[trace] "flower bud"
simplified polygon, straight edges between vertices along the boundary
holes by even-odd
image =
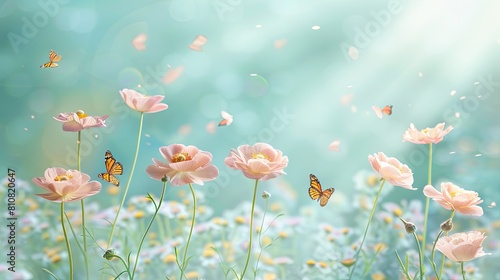
[[[262,198],[267,199],[271,197],[271,194],[266,191],[265,190],[262,194]]]
[[[409,234],[413,233],[416,231],[416,227],[414,223],[408,222],[401,218],[399,218],[404,224],[406,232]]]
[[[112,260],[116,255],[115,253],[116,253],[114,249],[109,249],[104,253],[103,258],[104,258],[108,260]]]
[[[349,258],[341,260],[341,264],[346,267],[348,268],[355,264],[356,260],[352,258]]]
[[[453,226],[452,219],[450,218],[444,222],[440,225],[441,230],[445,232],[448,232],[452,230]]]

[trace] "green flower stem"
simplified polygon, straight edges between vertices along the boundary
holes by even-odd
[[[135,167],[137,160],[139,150],[142,131],[144,114],[145,113],[141,112],[140,117],[140,121],[137,141],[135,153],[130,173],[127,184],[124,191],[123,197],[114,220],[112,224],[112,226],[109,238],[108,245],[108,249],[110,248],[113,238],[114,232],[119,215],[122,208],[124,204],[130,184],[131,183]]]
[[[61,210],[60,216],[62,228],[65,239],[66,244],[68,252],[69,264],[70,276],[70,280],[73,280],[73,262],[70,244],[68,238],[66,229],[64,221],[64,202],[61,202]]]
[[[80,161],[81,157],[81,131],[78,131],[77,138],[77,167],[78,171],[81,171],[81,165]]]
[[[428,216],[429,209],[430,199],[431,198],[427,197],[426,196],[426,202],[424,215],[423,236],[422,247],[424,251],[426,247],[427,228]],[[429,150],[428,171],[428,178],[427,185],[431,185],[432,183],[432,165],[433,151],[433,147],[432,143],[429,143]]]
[[[167,216],[165,216],[165,220],[166,228],[167,239],[171,239],[172,237],[172,230],[170,222],[170,218]]]
[[[247,269],[251,254],[252,242],[253,228],[253,224],[254,210],[257,193],[258,183],[258,179],[255,180],[253,199],[252,203],[251,212],[249,240],[247,257],[246,261],[245,266],[239,279],[242,280],[244,276]]]
[[[82,199],[81,202],[81,216],[82,222],[83,244],[83,250],[85,266],[87,280],[89,279],[89,266],[87,252],[87,241],[86,236],[85,215],[85,210],[84,199]],[[78,131],[77,146],[77,167],[78,171],[81,171],[81,131]]]
[[[155,208],[156,208],[152,218],[145,231],[140,242],[137,252],[135,260],[134,269],[133,267],[132,273],[131,280],[134,279],[135,274],[137,266],[139,262],[139,258],[141,249],[144,241],[156,217],[156,216],[160,209],[162,204],[165,192],[167,180],[164,181],[163,184],[162,192],[157,206],[155,203]],[[153,200],[152,196],[150,198]]]
[[[352,268],[349,273],[349,280],[351,280],[358,262],[358,257],[361,252],[364,243],[366,238],[369,227],[370,224],[373,217],[376,206],[382,190],[385,183],[385,179],[382,179],[382,182],[374,202],[369,218],[363,237],[363,238],[358,250],[354,256],[355,262]]]
[[[420,247],[420,243],[419,243],[417,234],[414,232],[413,231],[413,235],[418,249],[419,259],[420,278],[422,280],[425,272],[423,263],[422,248]]]
[[[435,253],[435,248],[438,240],[444,231],[441,230],[438,235],[437,235],[435,240],[433,246],[431,253],[431,264],[433,268],[435,274],[438,280],[440,277],[438,273],[437,272],[435,263],[434,259]]]
[[[187,266],[186,260],[189,246],[193,230],[195,222],[196,212],[196,196],[193,188],[191,182],[189,185],[192,194],[193,200],[193,212],[190,230],[188,237],[187,243],[185,249],[182,264],[181,277],[178,279],[182,279],[182,275],[185,270]]]
[[[464,262],[460,262],[462,276],[463,280],[466,280],[466,274],[464,268]]]
[[[438,279],[442,279],[442,274],[444,269],[444,265],[446,256],[443,254],[442,260],[441,262],[440,271]],[[455,211],[453,210],[450,216],[450,219],[453,219]],[[446,235],[448,235],[448,232],[446,232]],[[437,239],[436,242],[437,244]]]
[[[117,258],[121,261],[124,266],[129,277],[129,279],[133,279],[133,278],[130,273],[129,267],[127,266],[127,262],[125,262],[125,260],[119,256],[117,255],[112,255],[112,256]]]
[[[164,226],[163,221],[160,217],[160,219],[158,219],[158,223],[160,239],[162,241],[166,240],[165,229],[164,230],[165,224]]]
[[[264,225],[264,222],[268,207],[269,202],[269,198],[265,198],[266,202],[265,210],[263,214],[261,225],[258,235],[259,246],[260,250],[256,263],[255,272],[257,272],[259,267],[259,262],[263,251],[262,246],[262,242],[261,237]]]

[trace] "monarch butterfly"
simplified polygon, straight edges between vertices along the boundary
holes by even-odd
[[[62,56],[57,54],[55,51],[51,50],[49,53],[49,59],[50,61],[40,66],[40,68],[53,68],[58,67],[58,64],[55,62],[59,62],[62,58]]]
[[[118,187],[119,185],[119,180],[113,175],[122,175],[123,173],[123,165],[119,162],[117,162],[109,150],[107,150],[105,154],[105,161],[106,173],[101,173],[97,176],[100,178]]]
[[[328,202],[328,201],[335,190],[334,188],[325,189],[323,192],[322,187],[318,179],[315,175],[311,174],[310,175],[310,187],[308,190],[309,195],[311,199],[319,201],[320,206],[324,207]]]

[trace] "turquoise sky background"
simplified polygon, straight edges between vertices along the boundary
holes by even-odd
[[[107,129],[93,129],[84,132],[82,170],[94,176],[103,171],[103,155],[108,148],[125,166],[124,181],[128,176],[136,142],[139,114],[127,108],[117,92],[124,88],[133,88],[150,95],[163,94],[170,109],[160,113],[146,115],[138,163],[131,190],[132,194],[159,193],[158,183],[148,178],[144,171],[154,157],[159,158],[158,147],[174,143],[192,144],[212,153],[223,177],[205,186],[209,203],[220,210],[240,204],[242,197],[251,197],[251,182],[238,173],[228,171],[222,161],[231,148],[260,141],[269,143],[289,157],[288,175],[262,184],[261,190],[272,190],[275,185],[287,185],[292,199],[284,198],[290,206],[312,203],[306,195],[309,173],[315,173],[326,186],[334,186],[337,190],[335,199],[341,200],[353,195],[352,178],[361,169],[370,169],[367,159],[368,154],[381,151],[408,164],[415,174],[415,185],[420,191],[426,182],[426,148],[401,142],[403,133],[412,122],[419,128],[431,127],[443,121],[456,127],[435,150],[434,181],[450,180],[463,187],[478,191],[488,204],[498,197],[500,143],[499,106],[500,76],[498,70],[500,54],[500,20],[494,11],[500,8],[498,2],[444,1],[437,3],[426,1],[316,1],[309,3],[301,1],[42,1],[6,1],[0,6],[1,34],[0,52],[1,122],[1,165],[16,168],[19,177],[27,180],[42,175],[45,169],[52,166],[75,167],[72,155],[76,150],[76,133],[63,132],[60,124],[51,118],[62,112],[83,110],[90,115],[109,115]],[[219,122],[221,109],[235,115],[232,126],[217,128],[216,134],[209,134],[205,128],[208,122]],[[58,68],[40,69],[52,48],[63,56]],[[184,71],[176,81],[167,85],[160,81],[170,67],[184,67]],[[372,104],[381,107],[393,104],[393,115],[378,119],[371,108]],[[209,39],[201,53],[187,47],[200,33]],[[147,34],[146,50],[137,51],[130,42],[141,33]],[[341,140],[341,152],[333,152],[328,149],[329,142]],[[393,197],[412,197],[414,193],[396,189]],[[341,97],[352,93],[352,100],[348,106],[341,104]],[[359,55],[356,59],[349,56],[348,47],[355,47]],[[186,124],[192,130],[184,136],[178,130]],[[276,40],[287,43],[279,49],[274,46]]]

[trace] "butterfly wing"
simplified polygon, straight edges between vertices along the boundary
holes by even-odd
[[[98,177],[118,187],[119,185],[119,181],[114,175],[107,173],[100,173],[102,174],[98,174]]]
[[[318,179],[315,175],[311,174],[310,175],[310,187],[308,191],[310,197],[314,200],[318,200],[321,196],[323,192],[322,189],[321,185]]]
[[[105,165],[107,172],[108,173],[112,173],[109,171],[111,171],[116,162],[116,161],[112,154],[108,149],[105,154]]]
[[[324,207],[328,202],[332,194],[333,194],[335,190],[334,188],[331,188],[324,190],[319,199],[320,206]]]
[[[218,125],[219,127],[222,126],[226,126],[228,122],[226,119],[224,119],[220,121]]]
[[[112,175],[122,175],[123,173],[123,165],[119,162],[115,161],[115,162],[111,168],[108,173]]]
[[[105,161],[106,173],[102,173],[98,175],[98,177],[116,186],[119,186],[119,180],[113,175],[119,175],[123,174],[123,166],[119,161],[118,163],[112,154],[108,149],[105,154]]]
[[[41,65],[40,68],[53,68],[58,67],[58,64],[51,61],[52,62],[48,62]]]
[[[51,50],[49,53],[49,62],[45,63],[40,66],[40,68],[54,68],[59,66],[57,65],[59,64],[55,63],[61,61],[62,57],[63,56],[58,55],[55,51]]]
[[[380,108],[376,106],[372,106],[373,111],[374,111],[378,118],[382,118],[383,116],[382,109],[380,109]]]
[[[118,187],[119,187],[119,181],[114,175],[110,174],[108,174],[109,176],[109,181],[107,181],[114,185]]]
[[[49,53],[49,60],[52,62],[59,62],[62,58],[62,56],[57,54],[55,51],[51,50]]]
[[[392,107],[394,106],[390,105],[385,106],[382,110],[382,112],[388,115],[391,115],[392,113]]]

